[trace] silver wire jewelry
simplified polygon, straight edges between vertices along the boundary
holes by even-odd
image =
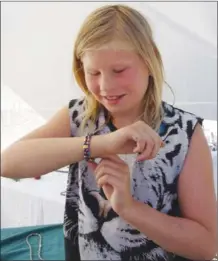
[[[33,260],[32,249],[32,248],[29,242],[29,237],[36,236],[40,237],[39,238],[38,254],[38,258],[40,258],[37,260],[43,260],[41,256],[42,242],[42,238],[40,234],[36,233],[33,233],[29,234],[26,238],[26,242],[29,248],[30,254],[30,259],[31,261]]]

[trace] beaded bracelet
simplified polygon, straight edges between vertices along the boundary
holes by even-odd
[[[84,157],[84,159],[87,161],[93,161],[93,159],[89,156],[91,155],[90,150],[90,143],[92,135],[89,135],[85,136],[83,147]]]

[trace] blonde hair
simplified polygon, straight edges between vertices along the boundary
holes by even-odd
[[[100,48],[104,45],[113,41],[119,41],[126,42],[132,46],[136,52],[145,63],[148,68],[150,74],[148,87],[144,99],[144,112],[141,118],[143,120],[154,129],[158,129],[162,118],[162,111],[161,107],[162,97],[162,92],[164,80],[163,65],[160,53],[153,39],[151,27],[143,15],[138,11],[128,6],[118,4],[120,5],[107,5],[99,8],[91,13],[85,20],[79,32],[75,42],[73,60],[73,71],[77,83],[86,95],[85,99],[86,105],[82,126],[84,127],[87,121],[90,119],[94,122],[96,121],[101,107],[99,103],[90,93],[86,85],[85,77],[82,62],[82,57],[87,50]]]

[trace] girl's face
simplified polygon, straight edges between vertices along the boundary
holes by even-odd
[[[108,47],[96,50],[92,50],[85,52],[82,60],[84,69],[86,84],[88,89],[97,100],[110,112],[112,116],[128,116],[141,113],[141,106],[143,98],[147,89],[149,76],[148,69],[138,55],[132,50],[132,49],[106,46]]]

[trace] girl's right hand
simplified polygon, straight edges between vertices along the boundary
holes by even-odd
[[[161,147],[163,147],[163,142],[158,134],[143,121],[139,121],[127,126],[119,129],[111,133],[106,135],[106,141],[107,150],[109,154],[129,154],[138,153],[137,160],[142,160],[151,159],[155,157]]]

